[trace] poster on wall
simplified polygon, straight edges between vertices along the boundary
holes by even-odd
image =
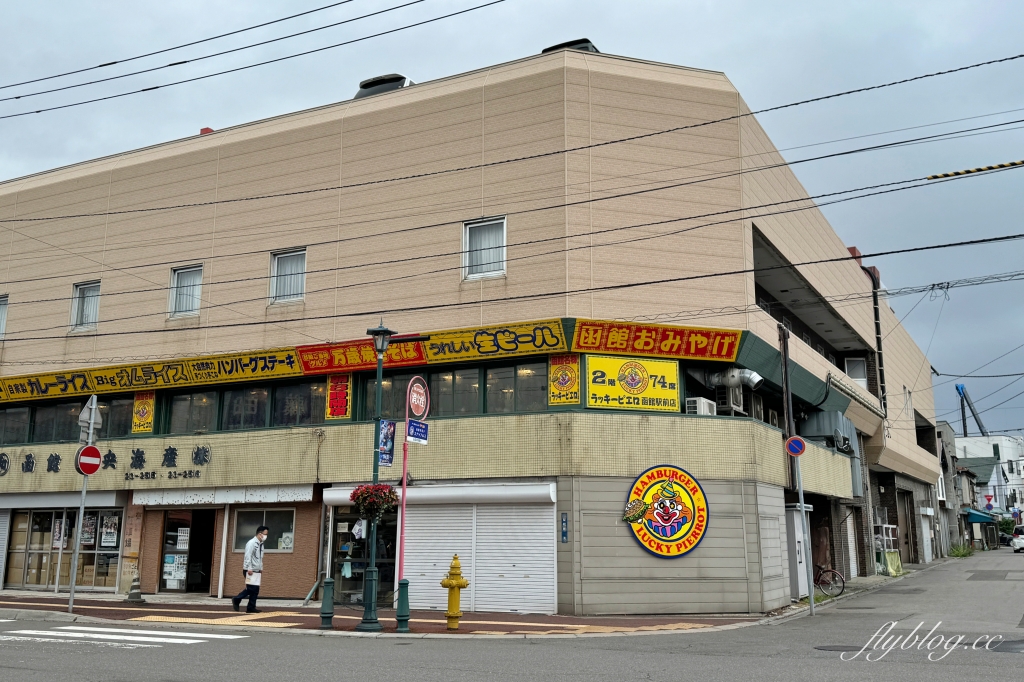
[[[117,547],[119,524],[119,517],[114,515],[104,516],[101,528],[101,547]]]
[[[586,407],[593,408],[673,412],[680,412],[679,387],[679,367],[677,361],[605,356],[586,356],[587,376]]]
[[[81,545],[91,545],[95,544],[96,538],[96,532],[97,518],[95,513],[93,513],[84,515],[84,520],[81,532]]]
[[[60,549],[63,541],[63,519],[57,519],[53,521],[52,540],[52,549]]]
[[[549,355],[549,382],[548,405],[578,405],[580,401],[580,356],[576,354]]]
[[[133,410],[132,433],[152,433],[153,429],[155,409],[155,392],[151,391],[145,391],[134,393]]]
[[[663,558],[678,558],[694,550],[706,533],[708,521],[708,506],[705,494],[700,484],[683,469],[669,465],[659,465],[644,471],[633,483],[624,509],[623,520],[630,525],[631,530],[638,543],[648,552]]]
[[[177,531],[177,539],[176,550],[188,550],[189,544],[190,528],[179,528]]]
[[[351,401],[350,396],[351,374],[338,374],[328,376],[328,381],[325,419],[349,419],[351,415]]]

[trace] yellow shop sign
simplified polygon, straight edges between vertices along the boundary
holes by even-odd
[[[677,361],[605,356],[587,356],[586,407],[596,408],[680,412],[679,366]]]
[[[534,322],[472,328],[430,333],[430,339],[425,342],[427,360],[429,364],[470,360],[511,357],[535,354],[565,352],[568,348],[560,319]]]

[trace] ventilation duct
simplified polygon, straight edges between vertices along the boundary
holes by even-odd
[[[359,85],[359,89],[352,99],[358,99],[387,92],[409,86],[415,83],[401,74],[387,74],[362,81]]]
[[[756,390],[763,384],[764,380],[762,376],[752,370],[733,367],[724,371],[708,373],[706,383],[708,387],[723,386],[734,388],[746,386],[752,390]]]

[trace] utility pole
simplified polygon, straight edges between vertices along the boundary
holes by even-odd
[[[73,613],[77,574],[78,561],[81,544],[81,536],[84,520],[88,482],[88,476],[83,474],[83,478],[79,511],[77,518],[75,540],[72,551],[72,560],[70,572],[70,588],[68,612]],[[95,431],[102,425],[102,419],[98,410],[98,399],[96,395],[92,395],[81,412],[79,420],[80,430],[80,443],[90,446],[94,444]],[[61,531],[66,534],[66,528]]]
[[[813,577],[813,570],[810,547],[809,532],[806,515],[800,463],[800,456],[792,457],[794,477],[798,493],[799,508],[803,538],[803,552],[808,584],[810,615],[815,616],[815,587]],[[780,348],[782,356],[782,380],[784,396],[784,414],[786,425],[786,439],[795,436],[795,422],[792,403],[792,395],[788,369],[789,359],[789,330],[782,324],[778,324]]]

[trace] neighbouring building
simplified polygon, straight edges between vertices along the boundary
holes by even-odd
[[[263,595],[302,598],[324,570],[334,576],[339,603],[361,600],[367,531],[348,501],[351,489],[371,478],[376,358],[365,330],[378,324],[430,339],[391,343],[385,363],[382,418],[403,421],[405,389],[414,374],[425,377],[431,392],[429,445],[410,444],[407,519],[386,515],[377,541],[382,605],[392,601],[401,524],[413,607],[444,609],[446,594],[438,584],[455,552],[470,583],[463,609],[581,614],[765,612],[792,600],[787,507],[797,502],[791,463],[782,446],[780,325],[790,331],[790,373],[797,429],[809,442],[801,460],[814,560],[853,575],[874,574],[874,525],[899,525],[909,562],[930,560],[940,463],[927,359],[879,294],[879,274],[850,255],[723,73],[600,54],[585,40],[512,62],[415,85],[400,75],[366,81],[356,98],[0,183],[0,224],[12,230],[0,246],[4,262],[0,403],[0,571],[5,589],[66,586],[81,480],[74,467],[81,406],[91,393],[100,395],[102,470],[90,478],[77,583],[85,589],[124,591],[137,573],[144,591],[230,595],[241,588],[241,549],[259,524],[271,527]],[[398,482],[401,454],[381,479]],[[778,211],[777,202],[797,202],[807,210]]]
[[[1024,494],[1024,438],[999,435],[988,436],[956,437],[956,444],[962,464],[971,468],[978,476],[978,485],[979,509],[997,514],[1001,517],[1010,517],[1012,508],[1021,507]]]

